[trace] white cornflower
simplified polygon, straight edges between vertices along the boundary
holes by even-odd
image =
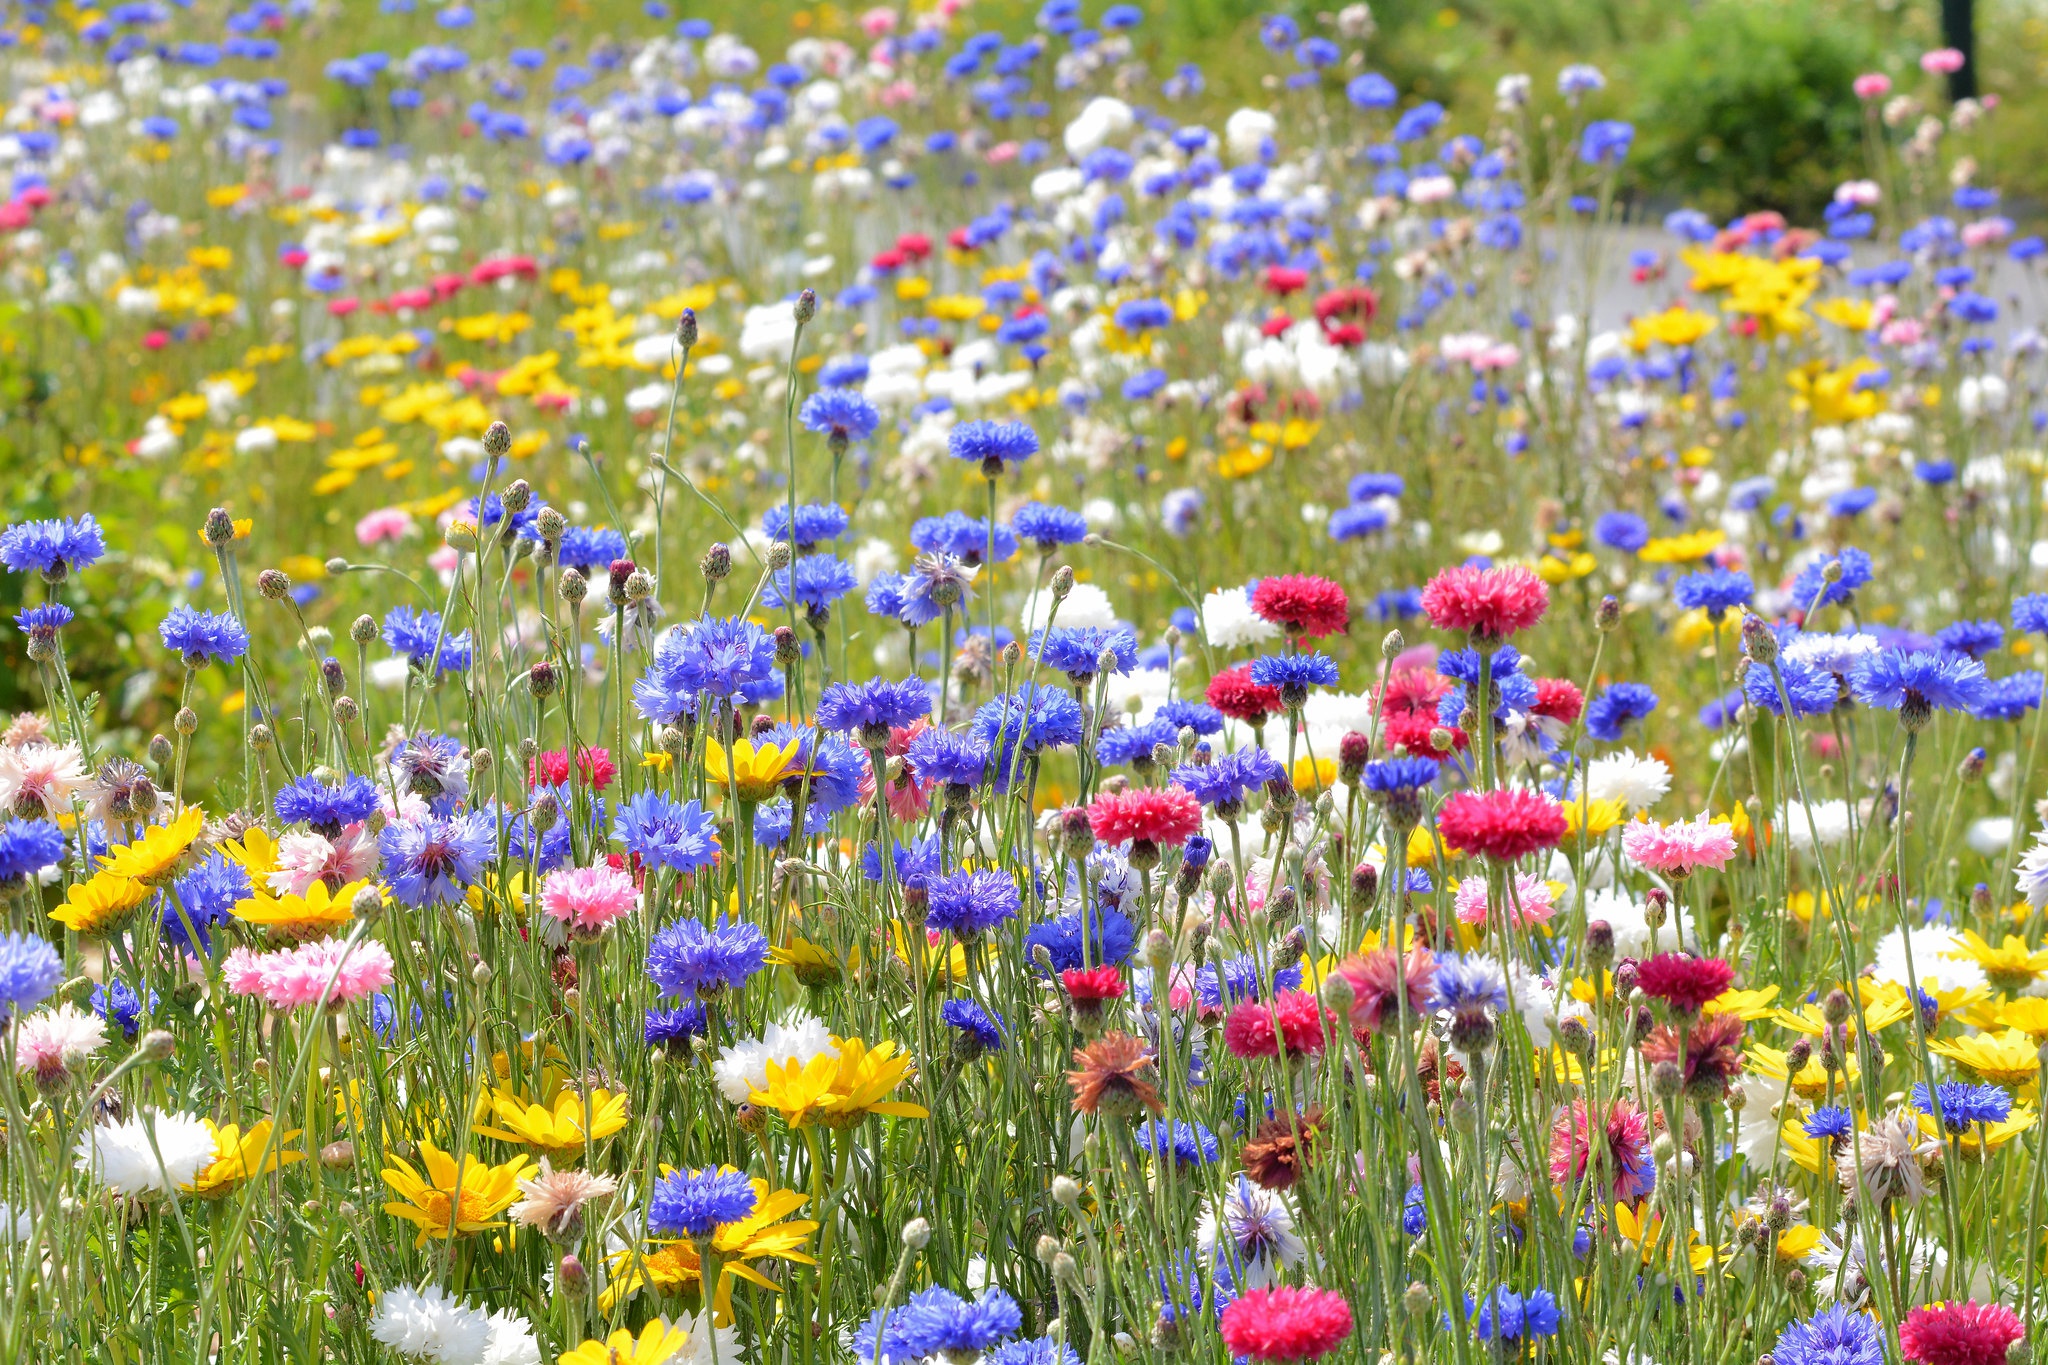
[[[1932,980],[1938,992],[1982,986],[1987,982],[1982,966],[1957,951],[1958,938],[1952,930],[1937,925],[1910,930],[1910,940],[1900,929],[1893,929],[1879,940],[1871,970],[1875,979],[1917,988]],[[1911,969],[1907,965],[1907,950],[1910,945]]]
[[[723,1049],[713,1066],[714,1076],[722,1093],[733,1104],[745,1103],[753,1091],[766,1088],[769,1062],[802,1065],[833,1050],[830,1030],[823,1021],[798,1009],[781,1021],[770,1022],[759,1039],[744,1039]]]
[[[2019,859],[2016,871],[2016,889],[2036,910],[2048,904],[2048,827],[2036,834],[2034,845]]]
[[[1841,800],[1827,800],[1809,806],[1798,801],[1788,801],[1779,813],[1778,824],[1793,849],[1803,854],[1813,854],[1817,837],[1820,847],[1833,848],[1842,843],[1849,833],[1850,813],[1847,803]]]
[[[80,1139],[75,1150],[78,1170],[95,1172],[104,1184],[119,1194],[131,1196],[192,1185],[199,1171],[212,1163],[216,1156],[215,1138],[199,1117],[146,1111],[116,1124],[95,1124]]]
[[[1036,590],[1026,598],[1020,613],[1020,624],[1026,634],[1046,628],[1049,619],[1062,628],[1110,628],[1116,624],[1117,616],[1108,596],[1101,588],[1089,583],[1075,583],[1066,598],[1056,604],[1050,587]]]
[[[1583,783],[1584,794],[1589,801],[1619,800],[1632,812],[1652,807],[1669,791],[1673,774],[1664,762],[1652,756],[1638,755],[1630,749],[1594,758],[1586,767]]]
[[[465,1307],[438,1285],[417,1291],[400,1285],[381,1294],[370,1327],[371,1336],[403,1357],[439,1365],[483,1365],[492,1337],[492,1320],[486,1313]]]
[[[489,1338],[481,1359],[481,1365],[540,1365],[541,1357],[537,1340],[527,1321],[508,1309],[501,1309],[488,1316]]]
[[[1281,1270],[1299,1265],[1305,1256],[1305,1244],[1296,1232],[1292,1211],[1283,1194],[1254,1185],[1241,1174],[1228,1189],[1219,1208],[1213,1205],[1205,1208],[1197,1226],[1197,1242],[1204,1263],[1228,1268],[1240,1292],[1268,1287],[1278,1281]]]
[[[1243,587],[1214,590],[1203,599],[1201,615],[1204,636],[1212,647],[1227,649],[1267,643],[1280,638],[1280,627],[1256,615],[1252,610],[1249,593]]]

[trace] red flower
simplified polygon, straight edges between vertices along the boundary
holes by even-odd
[[[1068,969],[1060,974],[1061,981],[1071,999],[1077,1002],[1094,1003],[1121,998],[1125,991],[1125,983],[1117,965],[1102,965],[1097,967]]]
[[[1362,326],[1371,322],[1377,314],[1378,300],[1374,291],[1364,286],[1348,286],[1329,290],[1318,297],[1313,306],[1315,316],[1330,330],[1333,321],[1354,321]]]
[[[1700,958],[1682,953],[1662,953],[1638,964],[1637,983],[1646,994],[1663,1000],[1677,1013],[1690,1017],[1698,1014],[1705,1004],[1722,994],[1732,982],[1734,971],[1726,961],[1714,958]]]
[[[1583,709],[1584,699],[1581,690],[1569,680],[1554,678],[1538,678],[1536,682],[1537,701],[1532,709],[1535,714],[1569,726],[1577,721]]]
[[[1443,569],[1426,586],[1421,597],[1424,611],[1437,629],[1467,632],[1482,639],[1499,640],[1534,625],[1543,618],[1548,605],[1548,590],[1542,579],[1525,567],[1510,565],[1485,568],[1463,565]]]
[[[1221,1333],[1232,1355],[1262,1361],[1292,1362],[1317,1359],[1335,1349],[1352,1332],[1353,1318],[1347,1302],[1338,1291],[1282,1286],[1245,1292],[1221,1312]]]
[[[1282,575],[1261,579],[1251,597],[1252,610],[1264,620],[1280,625],[1291,634],[1318,638],[1347,631],[1350,604],[1344,590],[1332,581],[1312,575]]]
[[[1649,1192],[1654,1183],[1654,1167],[1651,1160],[1652,1124],[1646,1112],[1618,1100],[1610,1104],[1599,1140],[1604,1149],[1604,1170],[1613,1202],[1631,1204]],[[1551,1179],[1562,1184],[1575,1182],[1586,1177],[1594,1162],[1594,1125],[1586,1100],[1580,1099],[1560,1108],[1554,1118],[1549,1153]]]
[[[1938,1303],[1910,1310],[1898,1332],[1903,1356],[1921,1365],[2004,1365],[2010,1345],[2026,1334],[2016,1313],[2002,1305],[1966,1301]]]
[[[1176,786],[1164,789],[1134,789],[1098,796],[1088,810],[1090,829],[1096,838],[1110,845],[1128,842],[1179,846],[1201,829],[1201,803],[1190,793]]]
[[[1325,1012],[1315,998],[1306,992],[1296,990],[1283,993],[1270,1002],[1247,1000],[1235,1005],[1224,1023],[1224,1041],[1233,1054],[1241,1058],[1278,1056],[1283,1050],[1290,1056],[1322,1051],[1328,1040],[1324,1025]]]
[[[541,752],[529,761],[529,786],[559,786],[568,782],[571,773],[567,749]],[[586,784],[599,791],[604,790],[615,777],[617,771],[607,749],[587,747],[577,753],[576,768]]]
[[[1387,715],[1406,714],[1426,715],[1434,720],[1440,699],[1451,686],[1450,680],[1427,668],[1399,668],[1392,673],[1384,687],[1381,702],[1382,709]]]
[[[1214,676],[1206,689],[1206,700],[1225,716],[1254,725],[1262,725],[1269,716],[1282,710],[1279,690],[1275,687],[1261,685],[1252,681],[1249,664],[1240,664]]]
[[[1349,1022],[1354,1031],[1368,1033],[1396,1026],[1401,1013],[1401,995],[1406,994],[1406,1014],[1411,1024],[1422,1016],[1437,970],[1433,956],[1419,944],[1412,944],[1404,958],[1391,945],[1348,958],[1335,969],[1352,987],[1353,1001],[1349,1011]]]
[[[1268,268],[1264,282],[1265,289],[1277,295],[1284,296],[1304,289],[1310,279],[1307,271],[1292,267],[1273,265]]]
[[[897,239],[896,249],[912,260],[922,260],[931,254],[933,247],[931,239],[927,235],[912,232],[904,234]]]
[[[1431,743],[1431,735],[1440,724],[1433,713],[1388,714],[1383,721],[1384,742],[1389,749],[1405,749],[1408,754],[1419,757],[1440,758]],[[1460,727],[1446,727],[1451,735],[1453,749],[1462,750],[1468,746],[1468,737]]]
[[[1566,819],[1559,804],[1544,793],[1520,788],[1486,792],[1460,792],[1445,802],[1438,815],[1438,831],[1445,842],[1456,848],[1506,862],[1558,845],[1566,831]]]

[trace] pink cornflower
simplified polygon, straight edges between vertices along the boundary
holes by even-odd
[[[263,955],[246,946],[237,946],[230,951],[223,963],[223,977],[231,993],[239,995],[252,995],[260,992],[263,972]]]
[[[1691,876],[1699,867],[1723,868],[1736,851],[1732,825],[1712,822],[1705,813],[1691,820],[1678,820],[1664,826],[1650,821],[1636,821],[1625,826],[1622,832],[1623,850],[1630,859],[1645,868],[1675,880]]]
[[[362,546],[371,547],[404,539],[417,533],[417,525],[411,514],[397,507],[387,507],[370,512],[357,521],[354,534]]]
[[[232,953],[225,969],[231,992],[262,997],[270,1007],[279,1011],[323,1003],[336,1010],[391,983],[394,968],[389,951],[376,941],[366,941],[349,948],[344,941],[328,939],[247,958],[238,963]]]
[[[1222,1033],[1227,1047],[1239,1058],[1292,1056],[1323,1051],[1328,1041],[1325,1029],[1325,1012],[1314,996],[1302,990],[1283,992],[1270,1002],[1253,999],[1237,1003],[1226,1019]]]
[[[1463,791],[1451,797],[1438,812],[1438,833],[1449,846],[1506,863],[1538,851],[1556,847],[1567,830],[1562,806],[1544,792],[1521,788],[1482,792]]]
[[[1515,893],[1503,910],[1503,915],[1516,927],[1547,923],[1555,912],[1554,898],[1549,881],[1519,872],[1515,879]],[[1484,877],[1465,877],[1458,883],[1455,899],[1457,918],[1464,923],[1478,925],[1487,923],[1489,907],[1488,886]]]
[[[318,833],[296,832],[282,836],[277,842],[277,866],[266,878],[270,889],[276,895],[302,895],[316,882],[325,882],[330,890],[367,878],[376,869],[380,850],[362,822],[346,826],[332,841]]]
[[[1880,72],[1869,72],[1856,77],[1852,85],[1853,91],[1858,98],[1866,101],[1878,99],[1889,93],[1892,87],[1892,81],[1888,76]]]
[[[631,876],[621,870],[604,864],[595,867],[560,869],[549,873],[542,884],[541,907],[545,913],[563,922],[581,935],[594,936],[634,907],[636,892]]]
[[[1440,571],[1423,589],[1422,606],[1432,625],[1439,629],[1468,633],[1482,639],[1499,640],[1532,626],[1541,620],[1548,607],[1548,589],[1543,580],[1525,566],[1505,565],[1482,568],[1459,564]]]
[[[1584,1098],[1559,1109],[1553,1121],[1549,1155],[1551,1179],[1562,1184],[1585,1178],[1593,1164],[1596,1140],[1604,1150],[1605,1168],[1601,1173],[1608,1177],[1611,1202],[1632,1204],[1652,1190],[1655,1180],[1651,1151],[1653,1136],[1651,1121],[1645,1112],[1619,1100],[1610,1103],[1604,1123],[1595,1126]]]
[[[2011,1345],[2026,1335],[2018,1315],[2004,1305],[1962,1301],[1942,1302],[1910,1310],[1899,1330],[1901,1351],[1907,1360],[1923,1365],[2004,1365]]]
[[[1964,54],[1958,49],[1950,47],[1925,52],[1919,59],[1919,64],[1922,70],[1930,74],[1946,75],[1954,73],[1962,68],[1966,61]]]
[[[16,1037],[16,1072],[30,1077],[45,1095],[61,1090],[79,1067],[103,1046],[106,1040],[106,1023],[96,1014],[79,1010],[76,1006],[68,1003],[23,1019]]]
[[[1352,1332],[1353,1318],[1347,1302],[1338,1291],[1282,1286],[1249,1290],[1224,1308],[1220,1321],[1221,1333],[1232,1355],[1267,1362],[1291,1362],[1317,1359],[1335,1349]]]
[[[0,748],[0,812],[10,811],[25,817],[40,815],[53,817],[69,808],[72,794],[85,786],[89,776],[82,763],[79,747],[73,744],[55,745],[36,743],[17,748]]]
[[[1404,956],[1388,945],[1361,956],[1354,955],[1339,964],[1334,973],[1345,978],[1354,993],[1348,1020],[1355,1033],[1370,1033],[1393,1027],[1404,1009],[1410,1022],[1422,1016],[1435,976],[1436,966],[1433,955],[1419,944],[1412,944]]]

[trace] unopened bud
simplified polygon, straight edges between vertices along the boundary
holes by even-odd
[[[509,453],[512,443],[512,437],[508,426],[502,421],[493,421],[484,431],[481,442],[486,453],[493,457],[502,457]]]
[[[805,288],[798,295],[793,308],[793,315],[799,325],[807,324],[817,315],[818,299],[816,292],[810,288]]]
[[[234,519],[226,509],[217,507],[210,510],[204,522],[202,534],[207,547],[218,549],[231,543],[235,537]]]
[[[280,570],[273,568],[264,570],[258,575],[257,584],[260,594],[267,599],[275,601],[282,600],[290,594],[292,585],[289,576]]]
[[[153,1061],[161,1061],[167,1059],[175,1052],[176,1040],[170,1032],[160,1029],[155,1029],[144,1033],[137,1050],[146,1058]]]
[[[1595,606],[1594,621],[1597,630],[1603,633],[1609,633],[1619,626],[1621,616],[1621,605],[1613,595],[1602,596],[1602,600]]]
[[[697,317],[693,309],[685,307],[677,320],[674,334],[676,343],[685,350],[693,348],[699,340],[699,326]]]
[[[730,574],[732,563],[732,554],[729,546],[722,542],[714,542],[706,551],[699,561],[700,572],[707,582],[715,583],[723,580]]]

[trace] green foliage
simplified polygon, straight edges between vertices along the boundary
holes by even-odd
[[[1859,171],[1861,110],[1850,86],[1873,56],[1866,32],[1835,20],[1812,5],[1725,0],[1702,9],[1685,30],[1650,52],[1635,74],[1642,95],[1638,118],[1643,141],[1634,170],[1648,192],[1725,214],[1741,208],[1778,208],[1798,221],[1813,221],[1837,182]]]

